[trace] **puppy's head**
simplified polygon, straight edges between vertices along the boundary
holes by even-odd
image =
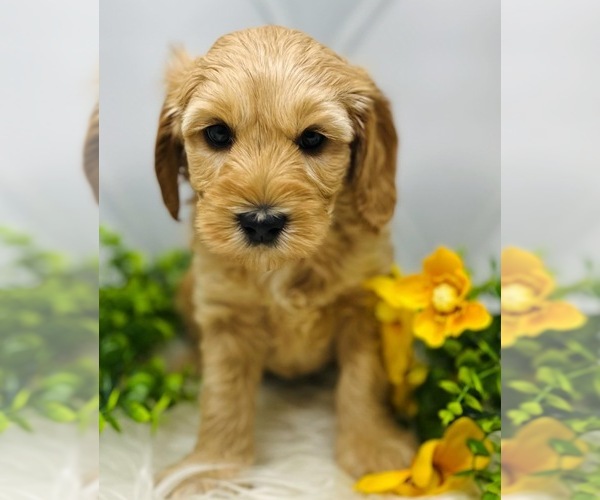
[[[197,194],[195,227],[198,235],[210,250],[258,268],[275,268],[288,261],[306,258],[317,251],[326,238],[340,194],[345,191],[355,210],[353,220],[343,222],[361,224],[365,231],[377,231],[391,218],[395,204],[395,169],[397,140],[387,101],[364,71],[351,65],[328,49],[298,31],[269,26],[234,33],[220,38],[204,57],[193,59],[182,52],[176,52],[167,74],[167,96],[161,113],[155,153],[155,166],[164,201],[172,216],[177,219],[179,208],[178,177],[186,177]]]

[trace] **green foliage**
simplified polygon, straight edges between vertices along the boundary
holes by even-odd
[[[600,430],[600,365],[597,360],[600,349],[600,315],[591,315],[580,329],[568,331],[548,331],[535,338],[521,338],[507,352],[503,359],[503,383],[502,428],[503,436],[509,438],[529,422],[541,417],[549,417],[571,429],[579,440],[586,442],[589,433]],[[586,460],[582,465],[572,470],[562,469],[543,471],[538,474],[559,480],[570,492],[569,498],[578,499],[596,498],[600,487],[600,449],[592,442],[587,442],[585,452],[574,441],[555,437],[548,440],[547,445],[558,457],[579,457]],[[578,296],[597,302],[600,295],[599,279],[592,277],[593,267],[588,265],[588,276],[577,283],[559,289],[551,296],[555,299]]]
[[[492,323],[486,330],[476,332],[468,331],[456,338],[447,339],[441,348],[434,349],[422,346],[422,355],[429,368],[428,376],[424,384],[417,389],[414,395],[419,409],[415,422],[421,441],[440,437],[448,425],[461,416],[466,416],[476,421],[494,445],[489,466],[485,469],[464,471],[461,475],[471,475],[479,487],[483,498],[491,500],[500,499],[500,450],[498,439],[501,423],[500,409],[501,402],[500,329],[500,317],[495,315]],[[492,278],[482,285],[473,289],[471,298],[487,295],[494,299],[499,297],[500,282],[496,272],[496,264],[492,261]],[[467,445],[474,455],[489,456],[489,452],[480,441],[470,440]]]
[[[597,360],[600,349],[600,316],[589,316],[584,327],[568,332],[548,331],[534,338],[521,338],[512,346],[504,351],[501,377],[500,364],[500,318],[496,317],[489,328],[481,332],[467,332],[455,339],[449,339],[440,349],[424,349],[424,357],[430,368],[428,379],[415,393],[419,409],[416,421],[422,440],[441,436],[444,428],[462,415],[470,417],[478,423],[495,445],[488,468],[483,471],[465,471],[460,475],[471,475],[480,487],[483,499],[499,499],[501,467],[498,430],[502,427],[502,437],[510,439],[519,428],[540,417],[551,417],[569,427],[579,439],[585,439],[588,433],[600,430],[600,365]],[[600,449],[591,442],[586,442],[586,450],[582,450],[573,440],[557,438],[549,439],[547,445],[560,457],[579,457],[587,459],[584,466],[569,470],[549,470],[542,473],[560,480],[571,490],[572,498],[584,499],[595,497],[600,489]],[[557,289],[550,299],[578,296],[597,301],[600,296],[600,280],[593,275],[594,267],[588,264],[586,277],[577,283]],[[500,283],[496,268],[492,265],[492,278],[482,285],[473,288],[469,296],[474,299],[483,293],[496,298],[500,297]],[[484,455],[487,450],[470,440],[467,445],[475,455]]]
[[[456,339],[448,339],[440,349],[424,348],[424,356],[430,369],[426,382],[416,390],[415,395],[419,409],[419,414],[416,423],[420,439],[425,440],[442,436],[444,428],[461,415],[467,416],[475,420],[488,434],[500,429],[499,411],[500,407],[500,371],[499,350],[500,346],[499,317],[494,317],[492,325],[483,332],[466,332]]]
[[[120,431],[119,419],[125,417],[140,423],[150,422],[157,426],[160,415],[168,408],[184,399],[192,399],[196,393],[190,387],[193,371],[191,367],[183,367],[173,373],[169,371],[159,350],[183,331],[183,326],[175,308],[175,298],[178,284],[189,264],[189,253],[181,251],[169,252],[150,262],[146,261],[141,253],[128,249],[117,235],[101,228],[100,239],[102,254],[106,260],[101,267],[100,310],[100,430],[107,424]]]
[[[73,263],[58,253],[42,250],[28,237],[19,232],[0,228],[0,254],[3,258],[0,287],[0,433],[13,425],[32,431],[31,416],[36,413],[57,422],[86,424],[94,417],[98,407],[97,384],[98,378],[97,359],[98,337],[98,268],[96,260]]]

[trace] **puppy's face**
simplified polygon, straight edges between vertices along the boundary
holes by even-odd
[[[277,267],[286,262],[309,257],[323,242],[330,226],[337,197],[360,173],[352,170],[364,168],[354,164],[375,145],[359,144],[369,128],[378,125],[367,123],[374,110],[376,89],[363,72],[349,65],[330,51],[301,33],[281,28],[267,27],[232,34],[220,39],[204,57],[194,60],[181,55],[169,75],[170,91],[161,122],[167,129],[171,148],[180,147],[186,175],[197,196],[195,230],[209,250],[243,262],[251,267],[265,269]],[[161,134],[160,129],[157,144],[157,172],[161,180],[159,149]],[[385,134],[395,154],[395,136],[393,132]],[[379,152],[385,157],[388,146]]]

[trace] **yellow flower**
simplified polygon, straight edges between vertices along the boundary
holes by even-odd
[[[392,386],[392,404],[399,410],[409,416],[416,414],[417,409],[416,404],[411,398],[413,390],[423,383],[427,375],[427,368],[423,364],[418,362],[414,356],[412,326],[413,313],[404,309],[393,309],[385,301],[380,301],[376,307],[376,316],[382,322],[381,333],[383,359],[387,374]]]
[[[433,347],[440,347],[447,337],[457,337],[466,329],[479,330],[486,328],[491,322],[491,317],[482,304],[465,300],[471,286],[470,280],[464,269],[462,261],[456,253],[444,247],[440,247],[431,255],[424,260],[423,273],[401,277],[397,276],[393,277],[380,276],[367,281],[367,287],[375,291],[392,310],[406,309],[410,311],[418,311],[414,318],[413,329],[415,336]],[[386,320],[380,313],[380,319]]]
[[[530,422],[520,429],[512,439],[501,440],[502,493],[557,491],[560,487],[557,477],[535,475],[546,471],[571,470],[580,466],[583,462],[588,449],[586,443],[576,438],[576,434],[562,423],[550,417],[541,417]],[[561,456],[550,444],[552,438],[570,442],[579,450],[582,456]]]
[[[509,247],[502,252],[501,289],[501,339],[503,348],[514,344],[519,337],[530,337],[537,336],[548,330],[569,330],[582,326],[586,320],[585,316],[573,306],[563,301],[548,301],[548,297],[555,288],[554,280],[545,268],[541,259],[533,254],[514,247]]]
[[[468,470],[480,470],[486,468],[490,458],[473,455],[468,446],[467,441],[471,438],[482,442],[490,454],[493,449],[492,444],[475,422],[466,417],[462,417],[451,424],[446,430],[442,438],[427,441],[421,445],[409,469],[384,472],[365,476],[356,484],[355,489],[363,493],[394,493],[410,497],[439,494],[446,491],[459,489],[465,487],[469,483],[469,478],[464,476],[456,476],[457,473]]]

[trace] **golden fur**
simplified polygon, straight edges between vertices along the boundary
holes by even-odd
[[[221,462],[240,467],[253,462],[255,393],[265,369],[283,377],[294,377],[315,371],[336,360],[340,372],[336,395],[338,430],[336,453],[340,465],[353,475],[405,466],[412,455],[411,438],[393,424],[387,406],[387,382],[382,364],[377,323],[373,316],[373,298],[361,287],[366,278],[390,270],[392,251],[387,225],[395,207],[395,171],[397,140],[388,103],[366,72],[358,68],[299,31],[270,26],[228,34],[218,40],[205,56],[194,59],[177,50],[167,74],[167,96],[160,117],[156,148],[156,171],[166,206],[175,219],[179,211],[178,178],[188,179],[196,194],[194,224],[194,262],[185,287],[191,291],[191,300],[185,302],[201,332],[203,383],[201,398],[202,420],[195,451],[164,474],[191,462]],[[289,216],[289,224],[274,247],[247,245],[234,215],[266,204]],[[216,150],[207,143],[202,130],[221,121],[231,128],[236,136],[230,149]],[[294,141],[307,128],[315,129],[328,138],[322,150],[310,155],[300,149]],[[185,481],[173,496],[180,498],[205,487],[202,476]]]

